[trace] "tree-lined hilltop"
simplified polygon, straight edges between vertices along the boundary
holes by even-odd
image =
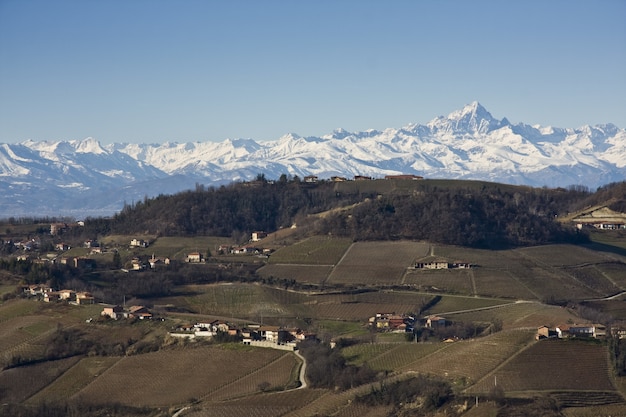
[[[278,181],[268,181],[261,174],[256,181],[206,189],[199,185],[196,190],[169,196],[161,196],[126,205],[121,212],[110,219],[88,219],[82,232],[96,234],[123,234],[138,233],[171,236],[186,236],[205,235],[241,238],[256,230],[270,232],[296,224],[318,234],[332,234],[357,240],[425,239],[433,242],[485,248],[499,248],[585,240],[584,236],[568,227],[563,228],[555,219],[581,206],[581,202],[594,195],[583,188],[558,189],[538,188],[472,181],[423,180],[372,180],[336,182],[324,181],[307,182],[284,176]],[[322,216],[310,216],[318,213],[327,213]]]

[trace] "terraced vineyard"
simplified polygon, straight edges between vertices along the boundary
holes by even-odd
[[[162,351],[123,358],[74,396],[90,403],[113,402],[138,406],[160,406],[185,403],[191,398],[201,398],[222,387],[240,379],[263,368],[269,373],[274,371],[271,365],[284,355],[293,355],[278,350],[238,346],[234,349],[220,348],[200,348]],[[286,381],[292,374],[292,370],[279,367],[288,374],[281,379]]]
[[[279,249],[271,255],[269,262],[275,264],[296,264],[319,265],[336,265],[352,243],[351,239],[343,238],[330,238],[326,236],[315,236],[289,246]]]
[[[269,417],[281,416],[287,413],[313,401],[327,393],[327,390],[315,389],[305,389],[280,392],[264,393],[245,398],[227,401],[213,402],[202,402],[192,410],[184,414],[185,417],[228,417],[236,416]]]
[[[441,375],[455,379],[463,379],[469,385],[479,380],[497,367],[519,350],[533,341],[534,332],[515,330],[501,332],[482,338],[450,343],[441,354],[429,355],[426,360],[418,360],[400,368],[404,371],[416,371]]]
[[[405,271],[416,259],[425,255],[429,249],[429,244],[407,241],[387,242],[384,246],[377,242],[358,242],[353,244],[346,253],[344,257],[331,273],[328,279],[328,283],[337,284],[400,284]]]
[[[492,310],[480,310],[448,315],[451,320],[456,320],[464,322],[491,322],[495,318],[501,319],[504,329],[527,328],[537,328],[544,325],[555,326],[580,319],[568,309],[557,306],[546,305],[536,302],[521,302],[515,303],[507,304]]]
[[[481,392],[486,394],[493,385],[496,378],[497,384],[507,392],[538,391],[616,391],[611,381],[608,359],[607,346],[593,341],[567,340],[552,339],[540,341],[535,343],[527,349],[523,350],[510,361],[488,377],[475,384],[469,391],[473,393]]]
[[[286,354],[271,363],[271,368],[264,367],[231,383],[220,386],[219,388],[203,397],[203,399],[211,401],[221,401],[258,393],[261,387],[265,390],[281,390],[289,387],[294,388],[297,381],[297,371],[299,370],[300,364],[295,355]]]
[[[325,281],[332,270],[333,267],[329,265],[304,265],[282,264],[276,264],[270,263],[259,269],[257,272],[260,276],[266,279],[272,277],[283,279],[293,279],[298,282],[319,285]]]
[[[346,354],[356,357],[351,360],[359,362],[367,362],[370,367],[375,370],[386,371],[393,371],[406,368],[428,356],[445,349],[451,345],[437,342],[435,343],[408,343],[383,345],[384,349],[378,348],[382,345],[359,345],[352,350],[347,350]]]
[[[474,271],[466,270],[455,270],[451,269],[438,271],[430,270],[411,270],[407,271],[403,279],[404,284],[416,286],[421,289],[429,289],[434,291],[443,292],[454,294],[471,295],[473,291],[472,280],[471,275]]]
[[[49,385],[28,400],[29,403],[33,403],[62,401],[72,396],[89,384],[102,373],[119,361],[122,357],[100,357],[96,356],[81,359],[77,357],[80,361],[70,368],[58,378]]]
[[[3,370],[0,374],[0,400],[4,403],[16,403],[23,402],[54,381],[65,372],[77,363],[81,359],[78,357],[72,357],[70,358],[52,361],[48,361],[32,365]]]

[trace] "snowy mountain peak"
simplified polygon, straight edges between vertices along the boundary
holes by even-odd
[[[477,100],[460,109],[452,112],[446,117],[441,116],[429,123],[428,126],[435,131],[447,132],[464,131],[474,134],[483,134],[507,124],[508,120],[504,123],[494,118]]]
[[[626,179],[626,130],[610,124],[572,128],[544,127],[519,123],[512,126],[507,119],[497,120],[479,102],[473,102],[446,116],[437,117],[426,125],[410,124],[402,128],[355,132],[339,129],[321,137],[287,134],[276,140],[258,143],[251,139],[228,139],[221,142],[202,142],[147,144],[114,143],[104,147],[95,139],[42,142],[28,141],[18,144],[0,144],[0,218],[18,215],[40,216],[47,215],[109,215],[121,209],[125,201],[137,201],[149,197],[191,189],[197,184],[218,185],[255,178],[261,172],[268,179],[278,178],[283,174],[303,176],[316,175],[320,177],[364,175],[380,178],[392,174],[412,174],[430,178],[469,179],[538,186],[584,185],[591,188]]]
[[[75,146],[76,152],[80,153],[103,154],[108,152],[101,146],[100,141],[90,137],[83,140],[77,141]]]

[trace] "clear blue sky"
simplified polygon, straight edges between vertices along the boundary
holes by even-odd
[[[340,127],[352,131],[404,126],[410,123],[425,123],[478,99],[495,117],[524,123],[571,127],[610,122],[626,129],[626,0],[450,1],[346,1],[74,0],[0,0],[0,144],[28,140],[68,140],[92,137],[105,142],[221,141],[228,138],[276,139],[290,131],[305,136],[320,136]]]

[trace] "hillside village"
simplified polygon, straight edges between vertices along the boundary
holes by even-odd
[[[588,204],[586,208],[558,218],[567,231],[591,236],[592,240],[511,247],[497,250],[416,239],[367,240],[332,232],[318,233],[319,222],[348,220],[365,214],[373,218],[362,227],[375,224],[380,230],[399,207],[394,201],[368,194],[361,203],[291,219],[286,227],[270,230],[255,227],[232,236],[168,236],[161,233],[101,234],[89,232],[91,223],[70,221],[4,226],[0,279],[5,279],[0,307],[1,350],[4,368],[0,373],[0,399],[8,404],[22,404],[9,383],[12,375],[36,368],[44,387],[20,387],[34,402],[38,395],[50,401],[63,378],[40,376],[60,374],[78,378],[71,395],[95,405],[103,395],[127,406],[146,406],[160,417],[201,412],[220,415],[219,407],[238,407],[243,400],[273,415],[313,415],[323,408],[328,416],[342,409],[360,413],[377,407],[358,408],[383,384],[399,391],[421,379],[427,387],[448,387],[437,394],[447,415],[472,416],[481,408],[506,414],[513,407],[527,411],[547,400],[561,417],[574,408],[618,414],[626,405],[620,380],[626,373],[626,319],[621,305],[626,294],[626,259],[618,213],[619,204]],[[128,386],[125,377],[142,374],[158,387],[152,394],[137,380],[133,391],[115,391],[113,381]],[[263,396],[300,396],[298,401],[286,400],[284,413],[258,403]],[[558,379],[527,372],[531,363],[560,372]],[[71,365],[61,373],[42,369],[64,362]],[[503,391],[496,391],[488,382],[496,378]],[[307,178],[305,187],[315,187],[319,179]],[[458,205],[470,197],[461,195],[451,199]],[[415,393],[410,407],[421,407]],[[541,390],[543,399],[527,400]],[[161,367],[172,376],[163,379]],[[373,180],[362,179],[363,184],[375,185]],[[414,382],[396,385],[397,379]]]

